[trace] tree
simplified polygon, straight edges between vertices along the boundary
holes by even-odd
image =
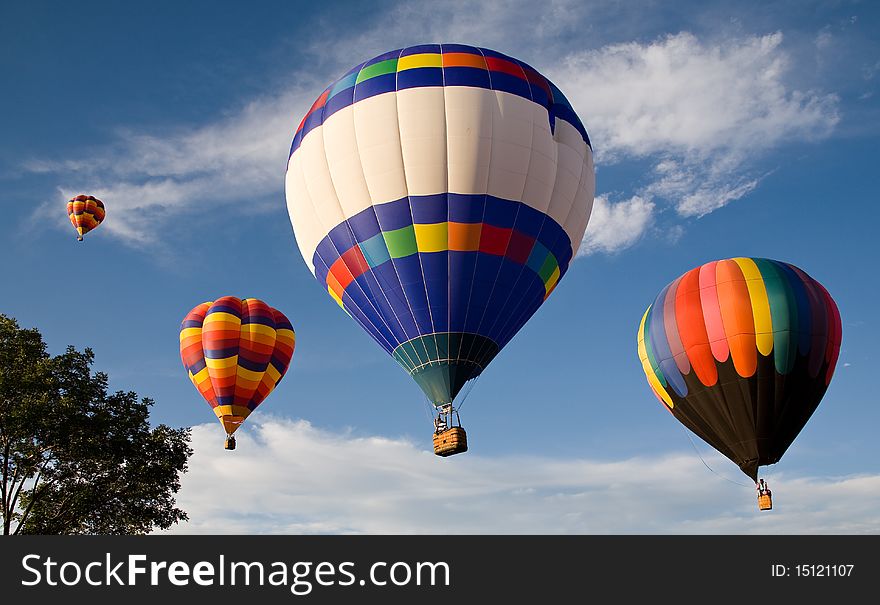
[[[15,319],[0,314],[0,493],[3,534],[144,534],[156,528],[164,529],[189,517],[175,505],[174,496],[180,488],[180,474],[186,471],[191,450],[189,428],[174,429],[162,424],[151,429],[148,420],[153,401],[131,392],[108,393],[108,376],[101,372],[91,373],[94,356],[90,348],[80,352],[70,345],[62,355],[50,356],[38,329],[21,329]]]

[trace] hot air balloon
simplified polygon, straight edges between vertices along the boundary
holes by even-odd
[[[825,288],[802,270],[787,263],[761,258],[735,258],[707,263],[682,275],[662,290],[642,318],[638,333],[638,352],[651,389],[676,419],[729,459],[758,485],[761,510],[771,508],[770,493],[758,479],[758,467],[778,462],[818,406],[832,378],[841,344],[841,321],[837,306]]]
[[[227,296],[195,306],[186,316],[180,327],[180,346],[181,358],[191,380],[202,396],[211,406],[226,432],[225,450],[235,449],[234,433],[244,421],[266,398],[282,379],[290,364],[295,346],[295,334],[290,322],[284,314],[256,298],[243,299]]]
[[[435,454],[447,455],[466,450],[466,437],[453,404],[465,384],[477,377],[541,305],[562,279],[586,229],[595,190],[592,152],[587,132],[564,95],[547,79],[522,61],[487,49],[451,44],[432,44],[391,51],[357,65],[322,92],[295,131],[286,176],[286,198],[293,229],[304,260],[321,286],[417,383],[436,410]]]
[[[77,195],[68,201],[67,206],[67,210],[69,218],[78,235],[78,241],[83,241],[83,236],[90,231],[96,228],[105,218],[105,208],[102,201],[90,195]]]

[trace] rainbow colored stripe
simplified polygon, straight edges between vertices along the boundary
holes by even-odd
[[[586,143],[590,145],[588,133],[571,105],[559,89],[532,67],[519,60],[488,49],[456,44],[428,44],[399,49],[382,54],[353,68],[321,93],[299,124],[291,145],[289,157],[298,149],[304,137],[338,111],[362,100],[388,92],[428,86],[462,86],[504,91],[533,101],[547,108],[551,131],[555,126],[556,115],[572,124],[580,133]]]
[[[288,319],[279,311],[256,299],[244,299],[229,296],[195,306],[182,321],[180,333],[180,350],[182,360],[192,382],[212,408],[228,434],[232,434],[256,407],[273,391],[288,369],[295,347],[295,333]]]
[[[656,396],[672,410],[676,398],[689,396],[687,377],[693,373],[699,381],[690,383],[712,388],[719,380],[719,366],[730,359],[738,377],[749,378],[755,375],[761,358],[772,357],[776,372],[780,375],[790,374],[799,359],[805,359],[808,376],[814,379],[825,366],[824,386],[830,382],[840,350],[842,327],[837,306],[821,284],[793,265],[768,259],[742,257],[707,263],[686,273],[664,288],[642,317],[638,333],[638,351],[646,376]]]
[[[105,208],[103,202],[92,195],[81,195],[74,196],[67,204],[67,210],[69,218],[78,235],[78,240],[82,241],[84,235],[98,226],[105,219]]]
[[[325,283],[329,294],[346,310],[363,316],[361,322],[389,353],[406,341],[423,334],[458,332],[482,334],[501,348],[521,325],[520,318],[532,312],[548,297],[566,271],[572,256],[572,246],[564,230],[554,220],[522,203],[483,196],[442,194],[433,196],[412,197],[370,207],[333,229],[318,246],[313,260],[318,280]],[[513,284],[520,293],[517,301],[510,301]],[[476,280],[484,269],[493,280]],[[461,292],[450,290],[450,283],[460,287]]]

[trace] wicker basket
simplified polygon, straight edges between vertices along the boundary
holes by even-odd
[[[758,498],[759,510],[772,510],[772,500],[770,494],[766,494],[764,495],[759,495]]]
[[[433,435],[433,440],[434,454],[444,457],[468,451],[467,450],[467,438],[465,430],[461,427],[452,427]]]

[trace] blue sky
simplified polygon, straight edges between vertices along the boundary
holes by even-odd
[[[27,3],[0,8],[0,69],[9,91],[0,98],[0,179],[5,195],[4,275],[0,311],[41,330],[53,353],[69,344],[92,348],[113,386],[155,398],[153,421],[194,426],[195,453],[179,499],[193,520],[179,532],[433,532],[432,511],[455,513],[460,531],[516,533],[595,532],[619,533],[876,532],[880,526],[880,448],[875,437],[880,415],[874,383],[879,244],[876,237],[880,111],[880,32],[877,7],[861,2],[627,3],[550,2],[256,3]],[[522,59],[549,76],[568,95],[590,134],[597,159],[597,200],[581,253],[551,298],[481,376],[462,410],[472,450],[448,461],[429,455],[430,427],[420,389],[315,283],[296,247],[282,192],[291,134],[316,96],[350,66],[386,50],[427,42],[455,42],[489,47]],[[641,314],[664,284],[700,263],[733,256],[765,256],[797,264],[829,289],[843,317],[843,344],[835,378],[821,406],[784,458],[765,472],[780,500],[772,516],[757,517],[751,490],[744,475],[702,443],[697,448],[717,474],[705,469],[680,425],[661,409],[648,388],[636,354],[635,334]],[[225,295],[260,298],[288,314],[298,334],[291,372],[245,427],[236,453],[222,452],[222,429],[186,377],[177,354],[179,321],[195,304]],[[79,245],[65,215],[65,201],[83,191],[106,201],[107,221]],[[218,508],[215,500],[232,488],[242,503]],[[691,485],[692,497],[681,499],[681,482]],[[834,508],[841,493],[853,508]]]

